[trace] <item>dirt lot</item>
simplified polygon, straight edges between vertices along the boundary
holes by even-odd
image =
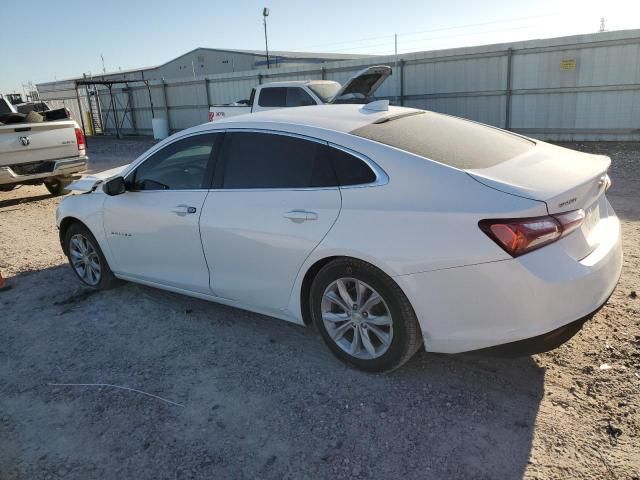
[[[368,375],[346,367],[333,358],[313,331],[254,314],[130,284],[111,291],[95,293],[82,288],[66,264],[58,243],[53,213],[59,200],[48,196],[44,187],[27,187],[0,195],[0,269],[14,289],[0,294],[0,480],[12,479],[359,478],[393,479],[458,478],[573,478],[640,479],[640,297],[640,229],[640,144],[571,144],[572,148],[607,153],[613,158],[611,200],[623,222],[625,258],[622,280],[607,305],[573,340],[552,353],[517,359],[500,359],[471,355],[448,356],[420,353],[399,371],[389,375]],[[98,170],[129,161],[151,144],[147,141],[89,140],[92,168]],[[70,386],[53,384],[107,384],[136,389],[162,398],[108,386]]]

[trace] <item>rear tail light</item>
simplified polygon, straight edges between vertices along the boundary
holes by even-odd
[[[76,141],[79,155],[84,155],[86,152],[86,144],[85,137],[83,132],[81,128],[76,127],[75,129]]]
[[[552,216],[562,225],[562,237],[567,235],[573,231],[580,227],[585,218],[585,212],[581,209],[576,210],[554,215]]]
[[[584,211],[581,209],[554,215],[532,218],[484,220],[479,222],[479,227],[502,248],[508,253],[515,257],[534,250],[554,242],[565,236],[580,227],[585,217]]]

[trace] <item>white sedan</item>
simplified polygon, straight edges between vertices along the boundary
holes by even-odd
[[[238,117],[181,131],[160,143],[123,169],[85,178],[69,188],[88,192],[63,199],[56,213],[62,247],[80,281],[94,288],[107,288],[122,279],[266,314],[296,323],[315,325],[331,350],[344,361],[368,371],[387,371],[403,365],[423,344],[426,351],[451,353],[490,348],[524,355],[556,347],[577,332],[588,317],[606,302],[618,281],[622,264],[620,223],[606,198],[610,158],[576,152],[484,125],[441,114],[375,103],[367,105],[332,105],[284,109]]]

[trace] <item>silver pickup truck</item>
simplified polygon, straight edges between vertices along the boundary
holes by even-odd
[[[84,134],[75,121],[67,119],[46,121],[46,117],[36,113],[20,114],[6,98],[0,96],[0,192],[10,191],[17,185],[35,185],[44,184],[51,194],[58,195],[66,193],[65,187],[75,179],[87,166],[86,144]]]

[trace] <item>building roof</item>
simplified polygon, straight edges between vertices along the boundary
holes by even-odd
[[[300,59],[329,59],[342,60],[369,57],[373,55],[355,54],[325,53],[321,52],[306,52],[284,51],[269,51],[269,56],[277,56],[285,58]],[[199,47],[183,55],[185,55],[200,50],[220,51],[225,52],[241,54],[247,54],[257,56],[266,56],[265,50],[253,50],[231,49],[223,49],[215,48]],[[182,55],[176,58],[180,58]]]
[[[371,57],[371,55],[353,54],[324,53],[320,52],[304,52],[282,51],[270,51],[268,55],[272,58],[277,57],[285,59],[323,60],[344,60]],[[199,47],[178,56],[164,63],[152,68],[158,68],[171,63],[183,57],[199,51],[206,51],[225,52],[235,54],[257,56],[266,58],[266,54],[264,50],[223,49],[217,48]]]
[[[121,75],[144,72],[158,68],[158,66],[150,66],[146,67],[135,68],[125,69],[121,69],[114,71],[105,72],[105,73],[100,72],[96,73],[90,72],[92,76],[86,76],[82,75],[78,76],[65,78],[47,82],[41,82],[37,84],[38,87],[58,84],[62,82],[72,82],[76,80],[91,79],[102,79],[108,76]]]
[[[206,51],[227,52],[231,54],[249,55],[267,58],[264,50],[222,49],[218,48],[198,47],[158,65],[125,69],[121,69],[114,71],[93,73],[91,77],[97,79],[109,76],[147,72],[169,64],[183,57],[199,51]],[[272,58],[277,57],[283,59],[288,59],[293,60],[297,59],[304,60],[344,60],[370,57],[373,55],[351,54],[345,54],[314,52],[273,51],[272,51],[268,54]],[[39,83],[38,85],[45,85],[68,81],[80,80],[84,78],[82,75],[53,81]]]

